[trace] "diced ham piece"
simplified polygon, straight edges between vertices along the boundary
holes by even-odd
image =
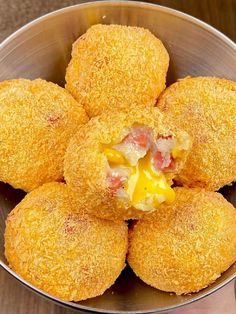
[[[142,126],[138,127],[133,127],[131,131],[124,139],[121,143],[114,146],[114,148],[121,152],[130,163],[132,166],[136,165],[139,159],[144,157],[149,149],[151,145],[151,132],[147,127],[143,127]]]
[[[110,190],[115,191],[122,187],[123,181],[122,183],[122,178],[120,177],[108,177],[108,183]]]
[[[175,170],[176,165],[174,160],[171,156],[171,161],[168,167],[164,168],[163,171],[166,172],[170,172]]]
[[[174,146],[174,140],[173,140],[171,135],[169,136],[161,136],[159,137],[153,150],[153,160],[154,168],[158,171],[162,171],[166,172],[174,170],[175,166],[175,163],[172,156],[171,157],[171,152]]]
[[[123,142],[124,143],[128,143],[136,145],[140,148],[145,150],[148,149],[150,144],[149,135],[148,133],[140,132],[133,132],[126,136],[126,137]]]
[[[118,168],[113,168],[108,176],[108,185],[109,189],[113,195],[121,188],[122,188],[124,183],[127,179],[129,174],[129,170],[128,168],[120,167],[116,167]]]
[[[158,151],[156,151],[153,157],[153,161],[155,169],[158,171],[164,170],[165,169],[169,167],[171,163],[171,159],[170,154],[163,154],[162,152]]]

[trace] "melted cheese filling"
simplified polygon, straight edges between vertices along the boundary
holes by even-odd
[[[153,169],[151,163],[149,153],[144,158],[140,159],[135,170],[135,174],[131,175],[127,183],[127,191],[130,196],[132,205],[136,206],[147,199],[153,200],[153,207],[159,204],[162,199],[168,203],[173,202],[175,197],[175,193],[166,180],[166,179],[163,173],[157,174]]]
[[[128,195],[130,199],[131,205],[138,209],[145,211],[150,211],[155,209],[160,203],[165,202],[170,203],[174,201],[175,197],[175,193],[166,179],[165,175],[161,172],[157,173],[153,168],[151,161],[151,156],[148,152],[144,157],[139,159],[136,166],[132,166],[124,157],[122,153],[112,148],[106,148],[104,152],[111,167],[117,166],[117,165],[126,167],[130,170],[130,174],[128,178],[124,184],[124,190]]]

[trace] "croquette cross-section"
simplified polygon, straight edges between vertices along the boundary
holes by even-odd
[[[77,301],[82,300],[100,295],[113,284],[125,266],[125,261],[127,249],[128,235],[127,225],[123,222],[114,222],[84,215],[82,211],[75,213],[66,185],[62,183],[48,183],[29,193],[9,215],[6,222],[5,241],[5,254],[11,268],[24,279],[38,288],[52,295],[64,300],[72,300]]]
[[[177,180],[179,184],[191,187],[201,187],[210,190],[215,190],[236,180],[236,82],[212,77],[196,77],[183,79],[166,89],[159,99],[158,106],[173,122],[177,126],[189,133],[193,141],[193,145],[186,163],[182,170],[178,176]]]
[[[236,211],[234,207],[224,199],[222,195],[215,192],[205,191],[198,188],[192,189],[180,188],[176,188],[176,199],[174,203],[170,205],[161,205],[159,209],[150,215],[134,224],[130,231],[129,238],[129,247],[128,260],[129,264],[137,275],[146,283],[158,289],[179,294],[185,294],[198,291],[206,287],[212,283],[236,261]]]
[[[150,31],[142,28],[117,25],[94,25],[73,44],[72,57],[66,72],[66,87],[71,93],[84,107],[90,117],[100,114],[106,109],[130,108],[129,105],[154,106],[159,95],[165,88],[166,76],[169,64],[169,57],[167,52],[161,41],[154,36]]]
[[[99,217],[109,219],[131,219],[138,218],[156,209],[161,202],[171,203],[174,199],[174,192],[171,186],[173,177],[178,173],[186,159],[191,143],[187,133],[180,131],[173,133],[168,121],[164,120],[161,112],[156,108],[149,107],[141,110],[134,108],[117,112],[107,112],[97,117],[92,118],[87,124],[79,128],[78,132],[69,144],[65,157],[64,175],[69,188],[70,188],[79,207],[83,207],[90,213]]]
[[[50,82],[39,79],[31,81],[24,79],[19,79],[0,82],[0,151],[1,155],[0,162],[0,180],[22,190],[29,191],[47,182],[61,180],[63,176],[63,160],[65,151],[69,140],[76,131],[78,125],[87,121],[87,116],[84,110],[73,98],[66,90]]]

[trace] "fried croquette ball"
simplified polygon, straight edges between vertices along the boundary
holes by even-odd
[[[154,105],[158,96],[165,88],[166,76],[169,64],[169,57],[167,52],[161,41],[154,36],[150,31],[142,28],[117,25],[94,25],[73,44],[72,57],[66,72],[66,87],[71,93],[84,107],[90,117],[101,114],[106,109],[117,109],[123,107],[127,108],[131,105]]]
[[[117,112],[111,111],[93,118],[85,125],[80,127],[78,132],[69,144],[65,157],[64,176],[69,187],[72,191],[79,208],[84,207],[89,213],[99,217],[112,220],[138,218],[156,209],[161,202],[172,202],[174,198],[174,192],[171,186],[173,177],[181,168],[187,156],[190,140],[187,133],[180,131],[173,134],[168,123],[164,121],[161,112],[156,108],[147,107],[140,110],[133,108]]]
[[[50,82],[39,79],[34,80],[18,79],[0,82],[0,150],[1,154],[0,163],[0,180],[22,190],[29,191],[47,182],[61,180],[63,176],[63,160],[66,148],[69,140],[76,131],[79,124],[87,122],[88,118],[83,108],[73,98],[66,90]]]
[[[201,187],[210,190],[215,190],[236,180],[236,148],[235,144],[236,140],[236,82],[226,80],[212,77],[197,77],[183,79],[167,88],[158,101],[158,106],[176,125],[189,133],[193,140],[193,145],[187,161],[184,167],[178,176],[177,180],[179,184],[191,187]]]
[[[20,276],[38,288],[54,296],[64,300],[77,301],[82,300],[100,295],[113,284],[125,266],[125,261],[127,249],[128,235],[127,225],[123,222],[114,222],[84,215],[83,212],[75,213],[67,187],[62,183],[48,183],[29,193],[15,208],[9,215],[6,222],[5,239],[5,254],[11,268]]]
[[[136,274],[139,277],[146,283],[158,289],[179,294],[185,294],[199,291],[212,283],[236,261],[236,210],[230,203],[225,200],[221,194],[196,188],[191,189],[183,188],[175,188],[176,198],[174,203],[170,205],[162,205],[159,210],[134,224],[131,228],[129,235],[129,247],[128,260],[129,264]]]

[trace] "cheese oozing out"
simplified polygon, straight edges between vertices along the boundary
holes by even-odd
[[[183,150],[177,145],[175,140],[172,135],[166,136],[160,135],[155,139],[152,131],[149,127],[137,125],[130,128],[128,134],[120,143],[104,147],[104,153],[107,159],[109,166],[108,179],[108,186],[111,194],[120,198],[125,198],[129,200],[131,205],[137,209],[144,211],[152,211],[156,209],[160,203],[164,202],[169,203],[173,202],[175,198],[175,193],[171,186],[172,182],[168,182],[165,174],[174,170],[176,159],[181,156]]]

